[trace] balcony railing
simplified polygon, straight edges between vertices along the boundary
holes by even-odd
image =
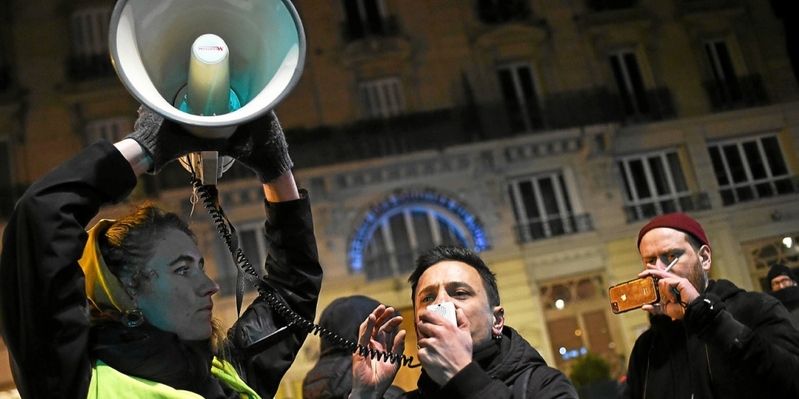
[[[529,18],[530,14],[530,10],[525,1],[517,0],[504,0],[502,1],[490,1],[486,2],[482,1],[478,2],[477,7],[478,15],[481,21],[486,24],[500,24],[517,21],[523,21]]]
[[[587,125],[607,123],[634,123],[638,121],[657,120],[668,113],[654,112],[634,118],[625,115],[621,106],[620,96],[603,89],[556,93],[546,97],[537,110],[525,110],[534,122],[527,126],[519,124],[521,109],[509,107],[505,103],[470,104],[460,107],[404,115],[388,119],[366,120],[347,125],[324,126],[313,129],[288,129],[286,134],[295,164],[304,167],[313,167],[410,153],[428,150],[440,150],[452,146]],[[188,185],[188,174],[176,163],[168,165],[150,184],[151,192]],[[222,177],[228,181],[237,177],[251,177],[252,173],[238,173],[231,169]]]
[[[729,81],[707,80],[702,82],[711,104],[712,111],[721,111],[767,105],[769,102],[761,76],[756,74],[742,76]]]
[[[689,212],[693,211],[706,210],[711,208],[709,197],[707,193],[700,193],[695,195],[691,195],[677,196],[669,198],[662,198],[652,201],[641,201],[635,204],[625,205],[624,210],[627,222],[628,223],[649,219],[656,216],[676,212]]]
[[[724,186],[720,187],[720,195],[724,206],[732,205],[738,203],[752,201],[760,199],[792,194],[799,192],[799,178],[796,176],[782,176],[769,179],[760,180],[755,182],[747,182]]]
[[[542,239],[573,234],[595,230],[590,214],[570,215],[566,217],[552,217],[546,220],[538,219],[531,219],[524,223],[516,224],[514,227],[518,244],[523,244]]]
[[[682,14],[699,13],[703,13],[716,10],[728,10],[734,8],[738,8],[742,7],[741,0],[681,0],[679,4],[679,9]]]
[[[611,93],[605,89],[555,93],[545,99],[544,129],[557,129],[598,123],[617,122],[625,124],[634,124],[671,119],[677,117],[670,90],[664,87],[646,90],[641,98],[631,98],[634,104],[627,102],[624,96],[617,93]]]
[[[360,40],[369,37],[389,37],[398,36],[400,32],[399,22],[394,14],[374,21],[360,21],[356,23],[345,21],[341,23],[341,28],[342,36],[345,42],[350,42]]]
[[[603,11],[617,10],[631,8],[635,6],[636,0],[587,0],[587,5],[589,9],[596,12]]]

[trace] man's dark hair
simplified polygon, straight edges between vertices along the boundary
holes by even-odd
[[[422,274],[432,266],[443,261],[456,261],[464,263],[476,269],[481,277],[485,289],[487,294],[489,305],[492,307],[500,305],[500,299],[496,281],[496,276],[486,265],[481,258],[472,251],[466,248],[458,246],[442,245],[434,248],[421,255],[417,260],[415,269],[410,276],[408,280],[412,287],[411,300],[415,304],[415,295],[418,282]]]

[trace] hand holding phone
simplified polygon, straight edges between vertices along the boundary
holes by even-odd
[[[428,310],[435,312],[444,317],[455,325],[457,326],[457,322],[456,317],[454,304],[451,302],[444,302],[442,303],[436,304],[428,306],[427,309]]]
[[[613,313],[617,314],[640,308],[644,305],[656,303],[660,301],[660,294],[656,279],[651,274],[645,277],[632,280],[615,285],[609,288],[609,297],[611,306]]]

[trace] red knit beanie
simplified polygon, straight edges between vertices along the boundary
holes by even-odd
[[[672,213],[655,217],[641,229],[638,235],[637,243],[639,247],[642,239],[645,234],[652,229],[665,227],[681,231],[691,235],[701,243],[709,247],[709,243],[706,235],[700,224],[692,218],[682,213]]]

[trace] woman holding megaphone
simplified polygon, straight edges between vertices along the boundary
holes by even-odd
[[[0,330],[8,348],[16,386],[22,398],[234,398],[272,397],[307,335],[299,329],[282,329],[287,323],[260,297],[253,302],[226,335],[212,316],[213,297],[220,287],[205,274],[203,258],[188,225],[177,216],[148,204],[116,220],[102,220],[87,232],[85,228],[103,205],[120,202],[132,192],[141,173],[156,173],[167,163],[189,153],[212,150],[235,159],[252,169],[262,182],[266,201],[266,233],[269,246],[265,280],[298,315],[313,320],[322,279],[307,195],[296,188],[284,134],[273,112],[241,126],[228,140],[203,140],[142,107],[132,133],[117,144],[99,140],[34,183],[20,199],[5,229],[0,264]],[[267,339],[277,330],[286,331],[276,340]]]

